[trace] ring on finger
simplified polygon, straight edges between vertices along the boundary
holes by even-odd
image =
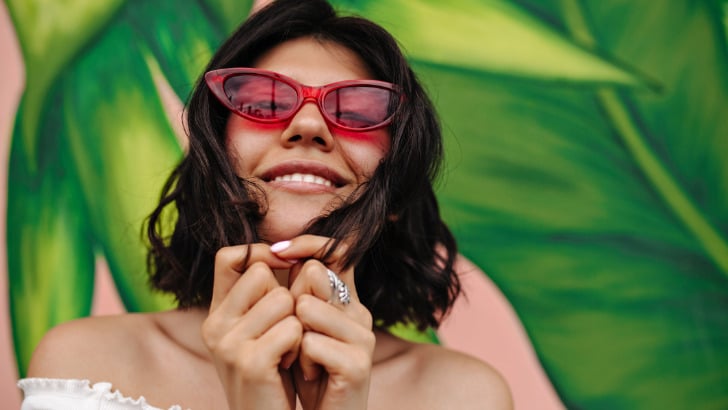
[[[345,305],[349,304],[351,300],[350,292],[348,286],[340,279],[338,275],[331,270],[327,268],[327,273],[331,290],[331,294],[329,298],[328,302],[334,304],[339,303]]]

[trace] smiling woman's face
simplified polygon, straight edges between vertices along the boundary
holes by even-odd
[[[270,243],[291,238],[301,233],[310,221],[337,207],[360,185],[369,179],[391,145],[387,127],[362,133],[341,131],[328,125],[315,102],[308,100],[290,120],[281,124],[260,124],[231,113],[226,130],[226,145],[238,175],[259,185],[266,194],[268,212],[258,229],[262,239]],[[373,78],[360,58],[348,49],[331,42],[321,42],[305,37],[281,43],[260,57],[254,67],[283,74],[309,86],[318,86],[340,81]]]

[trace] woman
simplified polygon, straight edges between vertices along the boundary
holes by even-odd
[[[26,395],[23,408],[99,408],[99,402],[132,408],[179,405],[195,409],[293,409],[298,405],[305,409],[375,409],[510,408],[510,396],[504,381],[489,365],[438,346],[413,344],[390,335],[385,329],[402,321],[420,327],[437,326],[461,289],[453,268],[456,252],[455,242],[439,216],[432,185],[441,157],[441,135],[433,108],[391,36],[373,23],[354,17],[338,17],[325,1],[278,1],[253,15],[219,48],[188,104],[189,152],[171,176],[148,225],[152,285],[175,295],[181,308],[169,312],[88,318],[63,325],[49,332],[36,351],[28,372],[30,378],[19,382]],[[176,222],[171,237],[166,231],[170,204],[176,208]],[[94,402],[96,407],[83,407],[83,402]],[[124,397],[146,397],[135,401]]]

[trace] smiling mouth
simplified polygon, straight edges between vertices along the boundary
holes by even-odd
[[[298,173],[292,173],[294,174],[289,174],[277,176],[273,179],[273,182],[300,182],[313,184],[327,187],[331,187],[336,186],[331,181],[318,175]]]

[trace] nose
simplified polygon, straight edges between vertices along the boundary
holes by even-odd
[[[281,135],[282,143],[286,146],[292,147],[298,144],[302,144],[312,146],[325,151],[330,151],[334,145],[334,140],[326,121],[319,109],[317,104],[313,101],[308,101],[303,104],[299,110],[291,119]]]

